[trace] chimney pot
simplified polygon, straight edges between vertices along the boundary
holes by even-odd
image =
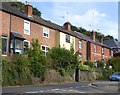
[[[102,43],[103,43],[104,36],[102,34],[99,38],[99,42]]]

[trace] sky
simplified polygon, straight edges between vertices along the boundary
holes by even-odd
[[[30,1],[30,4],[38,9],[42,14],[42,18],[49,20],[57,24],[62,25],[67,21],[68,21],[73,25],[78,27],[82,27],[86,29],[87,30],[92,30],[97,31],[105,35],[112,35],[113,37],[118,39],[118,2],[63,2],[59,0],[59,2],[36,2]]]

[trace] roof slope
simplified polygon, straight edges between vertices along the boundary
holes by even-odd
[[[103,42],[104,44],[112,48],[120,48],[120,42],[117,41],[113,39],[109,40],[107,40]]]

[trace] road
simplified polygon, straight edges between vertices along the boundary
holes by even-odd
[[[29,94],[27,95],[31,94],[42,93],[40,94],[45,93],[92,93],[89,95],[93,95],[93,93],[114,93],[118,93],[118,83],[116,82],[108,82],[105,81],[101,82],[91,82],[93,83],[87,82],[72,83],[58,84],[52,84],[46,85],[30,86],[24,86],[8,87],[3,87],[2,90],[3,95],[5,94],[8,95],[16,95],[20,94],[18,95]],[[114,94],[116,95],[118,94]]]

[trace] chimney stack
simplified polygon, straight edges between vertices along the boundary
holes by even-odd
[[[96,41],[96,32],[92,31],[90,34],[90,37],[94,40],[92,41]]]
[[[26,2],[25,9],[25,13],[30,17],[32,17],[33,9],[33,8],[30,4],[29,6],[29,2],[27,0]]]
[[[102,34],[99,38],[99,42],[102,43],[103,43],[104,36]]]
[[[64,28],[69,31],[71,31],[71,23],[70,22],[66,22],[65,24],[64,22]]]

